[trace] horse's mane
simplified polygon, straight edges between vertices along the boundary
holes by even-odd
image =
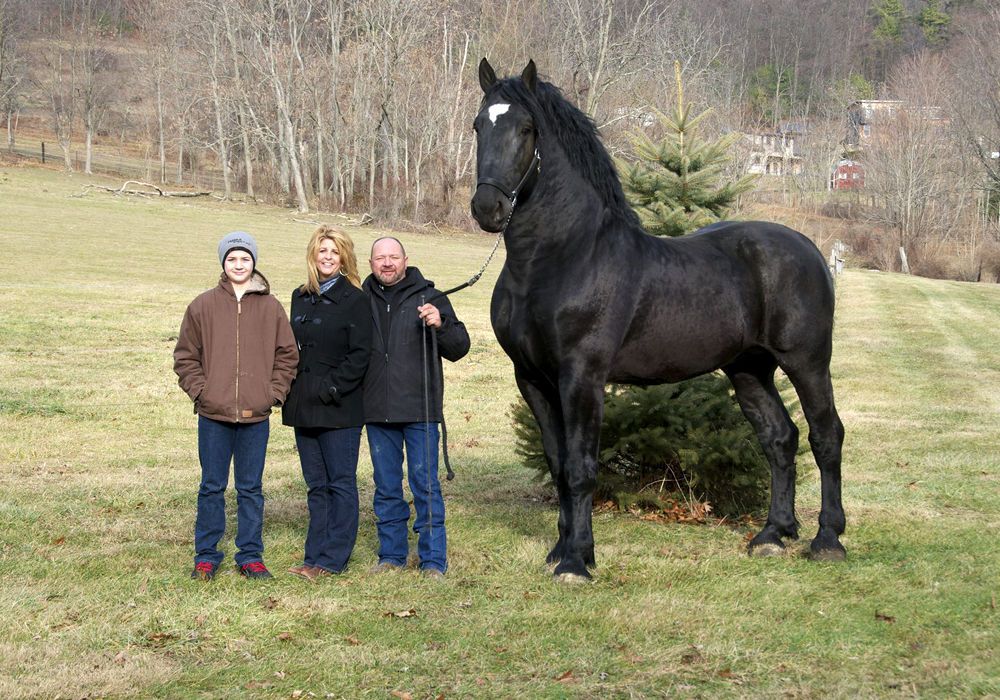
[[[541,133],[556,139],[574,170],[592,186],[607,207],[615,211],[621,216],[638,224],[638,218],[627,201],[612,159],[601,142],[596,126],[592,119],[568,101],[557,87],[544,81],[537,81],[535,92],[530,91],[520,77],[499,80],[494,88],[508,100],[516,102],[529,111],[538,126]],[[545,168],[545,155],[541,148],[542,168]]]

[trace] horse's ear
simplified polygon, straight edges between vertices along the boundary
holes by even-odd
[[[531,92],[535,92],[537,80],[537,71],[533,59],[529,59],[528,63],[521,74],[521,78],[524,83]]]
[[[494,70],[485,57],[483,57],[479,65],[479,79],[482,90],[486,93],[493,85],[497,79]]]

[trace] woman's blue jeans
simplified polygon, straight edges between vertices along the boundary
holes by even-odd
[[[408,555],[408,539],[407,526],[410,516],[409,505],[404,497],[402,481],[403,448],[405,443],[408,480],[416,512],[413,528],[418,538],[418,552],[421,569],[433,568],[443,572],[447,570],[445,510],[438,477],[438,425],[434,423],[368,423],[366,429],[374,470],[375,496],[373,502],[379,540],[379,561],[405,567]]]
[[[262,491],[262,478],[269,433],[269,420],[252,423],[226,423],[199,416],[198,427],[198,442],[202,476],[197,502],[197,514],[195,526],[195,562],[209,562],[219,565],[225,554],[217,547],[226,530],[225,493],[228,484],[230,464],[232,462],[237,498],[236,565],[241,566],[250,562],[261,561],[263,556],[262,534],[264,509],[264,497]]]
[[[337,573],[345,570],[356,541],[359,517],[359,500],[357,484],[357,468],[361,426],[338,429],[321,429],[295,428],[295,437],[308,496],[309,522],[305,544],[304,564]]]

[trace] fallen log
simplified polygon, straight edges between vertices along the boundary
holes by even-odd
[[[158,196],[165,197],[199,197],[212,195],[210,191],[167,191],[155,185],[139,181],[126,181],[121,187],[117,188],[107,186],[90,184],[86,186],[85,189],[93,188],[110,192],[117,195],[153,196],[153,192],[143,190],[136,187],[129,187],[131,185],[148,188],[155,191]]]

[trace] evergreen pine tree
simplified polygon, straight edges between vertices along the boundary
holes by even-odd
[[[684,104],[679,64],[675,63],[677,86],[677,103],[672,116],[659,114],[667,135],[657,142],[640,133],[632,140],[638,160],[630,164],[618,161],[624,190],[644,227],[651,234],[661,236],[679,236],[722,219],[740,194],[753,188],[754,177],[749,175],[733,181],[725,180],[725,169],[730,160],[729,152],[739,138],[739,134],[730,134],[711,141],[701,139],[697,134],[697,126],[711,111],[706,110],[694,117],[690,116],[691,104]]]

